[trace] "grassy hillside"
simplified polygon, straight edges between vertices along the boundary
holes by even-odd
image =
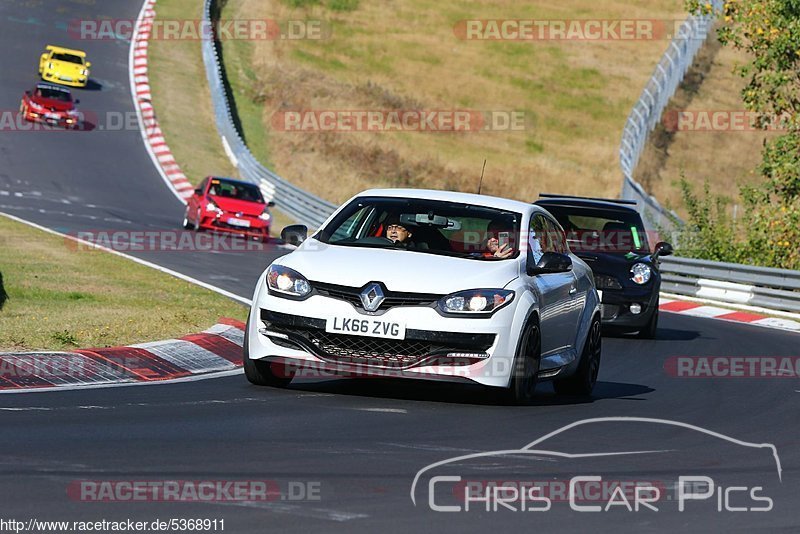
[[[648,147],[637,168],[637,179],[659,200],[675,208],[680,215],[686,216],[679,189],[674,185],[683,173],[690,182],[699,184],[708,179],[712,193],[726,195],[737,203],[738,185],[751,184],[761,179],[755,170],[760,161],[763,142],[772,134],[754,130],[680,131],[669,134],[658,128],[650,139]],[[740,112],[744,110],[740,95],[741,90],[745,85],[745,80],[732,71],[735,67],[748,61],[745,53],[722,47],[714,40],[699,57],[668,107],[671,111],[687,111],[690,117],[702,117],[714,112]],[[701,127],[702,121],[689,121]]]
[[[338,202],[362,189],[375,186],[404,186],[475,190],[483,158],[488,159],[484,189],[486,193],[530,200],[542,191],[616,196],[620,186],[617,152],[622,125],[667,43],[663,40],[623,41],[464,41],[455,36],[454,25],[463,19],[684,19],[681,1],[568,0],[527,3],[513,1],[419,0],[376,1],[306,0],[228,0],[223,19],[322,20],[332,36],[321,40],[225,41],[224,57],[244,123],[246,137],[253,151],[285,178],[324,197]],[[273,113],[288,109],[453,109],[524,111],[527,127],[522,131],[464,133],[372,132],[351,133],[285,132],[272,128]]]

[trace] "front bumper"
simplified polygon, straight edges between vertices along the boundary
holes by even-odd
[[[626,287],[621,290],[603,290],[601,306],[601,318],[603,326],[633,330],[644,328],[649,322],[653,312],[658,307],[658,303],[660,283],[652,282],[643,287],[632,288]],[[630,310],[630,304],[639,304],[642,308],[640,313],[634,315]]]
[[[265,239],[269,237],[270,225],[270,221],[265,221],[257,217],[245,216],[241,216],[237,217],[236,214],[225,212],[221,215],[211,212],[206,212],[201,218],[200,227],[205,230],[228,233],[248,237],[252,237]],[[226,222],[230,218],[234,218],[248,221],[251,225],[247,227],[233,225]]]
[[[382,320],[403,322],[407,330],[404,340],[325,333],[326,319],[336,316],[352,317],[359,316],[354,307],[346,301],[315,295],[304,301],[295,301],[273,296],[264,291],[255,300],[251,313],[248,353],[250,358],[279,362],[292,367],[295,376],[310,378],[337,376],[378,376],[479,383],[488,386],[507,387],[520,328],[513,325],[514,311],[511,305],[484,319],[444,318],[431,307],[410,306],[392,308],[380,316]]]
[[[75,77],[63,75],[57,72],[45,70],[42,76],[43,80],[56,83],[62,85],[81,88],[87,86],[89,76],[79,76]]]
[[[80,127],[80,123],[76,118],[60,115],[56,118],[48,118],[45,114],[37,112],[28,111],[24,117],[26,121],[51,125],[67,129],[74,129]]]

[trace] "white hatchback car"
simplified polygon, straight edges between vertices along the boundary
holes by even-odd
[[[511,402],[524,403],[531,401],[537,380],[552,380],[558,393],[589,395],[597,379],[601,354],[601,337],[599,303],[590,268],[569,251],[562,228],[546,210],[535,205],[483,195],[427,190],[390,189],[364,191],[340,207],[311,238],[306,238],[307,228],[297,225],[283,229],[282,237],[299,248],[271,263],[257,283],[248,320],[244,348],[244,368],[250,383],[284,387],[296,376],[344,375],[355,376],[382,376],[470,382],[503,389]]]

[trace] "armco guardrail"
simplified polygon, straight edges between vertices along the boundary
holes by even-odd
[[[662,291],[677,294],[736,304],[742,304],[789,312],[800,312],[800,271],[778,269],[677,257],[667,257],[662,259],[661,269],[662,275]]]
[[[714,19],[713,15],[706,16],[689,16],[680,27],[660,61],[629,116],[624,129],[619,151],[620,157],[620,164],[623,174],[622,198],[636,201],[647,226],[652,229],[657,226],[668,229],[674,226],[672,221],[681,221],[675,213],[664,208],[633,179],[633,175],[645,146],[648,135],[656,126],[669,100],[674,94],[694,60],[696,54],[705,42]],[[711,0],[711,4],[716,12],[722,8],[723,0]]]
[[[235,124],[224,81],[220,54],[216,41],[207,39],[202,41],[202,53],[206,70],[218,131],[227,154],[238,169],[241,177],[259,185],[267,198],[273,199],[278,207],[296,220],[313,228],[318,228],[336,208],[334,204],[319,198],[291,184],[259,163],[245,144]],[[205,23],[210,23],[215,0],[204,0],[202,18]]]

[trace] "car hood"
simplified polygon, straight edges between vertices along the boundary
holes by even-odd
[[[226,197],[222,197],[213,195],[209,195],[209,198],[213,200],[223,211],[240,212],[247,215],[256,216],[262,214],[266,206],[266,205],[262,203],[240,200]]]
[[[582,252],[573,253],[580,258],[591,268],[594,273],[617,276],[627,275],[631,267],[635,263],[645,263],[652,266],[652,261],[650,255],[611,253]]]
[[[395,250],[327,245],[314,239],[309,239],[297,250],[276,260],[278,264],[294,269],[311,281],[322,282],[354,287],[360,287],[372,281],[383,282],[389,291],[443,294],[463,290],[479,288],[502,288],[519,275],[519,264],[517,260],[475,260],[437,255],[400,249]]]
[[[70,102],[66,102],[59,100],[47,98],[31,98],[32,102],[37,106],[44,107],[52,111],[66,112],[75,109],[74,103]]]
[[[51,60],[53,59],[47,61],[53,64],[53,70],[57,71],[59,74],[64,75],[77,77],[81,76],[81,71],[86,68],[84,65],[70,62],[69,61]]]

